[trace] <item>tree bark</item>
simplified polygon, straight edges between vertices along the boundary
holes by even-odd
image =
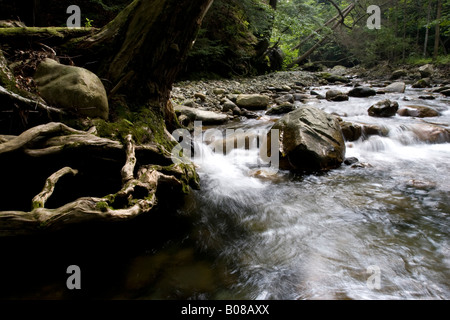
[[[147,104],[152,108],[161,110],[169,128],[173,126],[174,118],[173,108],[169,102],[170,92],[189,50],[192,46],[203,19],[213,0],[135,0],[112,21],[97,33],[79,43],[79,49],[89,53],[89,59],[102,61],[98,68],[98,73],[101,78],[107,78],[112,85],[109,89],[116,93],[125,94],[129,100],[137,104]]]
[[[428,0],[427,18],[426,27],[425,37],[424,41],[423,56],[425,58],[427,54],[428,40],[429,33],[429,29],[428,24],[430,23],[431,7],[431,0]]]
[[[198,188],[198,177],[192,164],[173,164],[170,152],[165,146],[166,131],[176,127],[176,118],[169,99],[172,86],[193,43],[203,19],[213,0],[135,0],[112,21],[98,32],[66,41],[73,33],[57,29],[23,28],[0,32],[6,40],[12,32],[21,35],[23,39],[42,42],[41,36],[52,34],[60,49],[64,48],[72,56],[80,54],[87,62],[101,61],[96,64],[89,64],[106,85],[110,99],[112,94],[121,95],[130,108],[149,108],[151,114],[147,129],[157,141],[141,145],[136,144],[131,135],[126,136],[124,142],[96,136],[91,130],[87,132],[73,129],[64,124],[52,122],[31,128],[17,136],[0,136],[0,163],[10,164],[13,171],[21,170],[21,164],[31,168],[35,161],[59,169],[42,181],[45,187],[39,194],[33,197],[31,211],[0,211],[0,236],[31,234],[46,230],[58,230],[70,225],[90,221],[123,221],[149,212],[158,204],[159,194],[164,195],[161,190],[169,190],[171,204],[191,187]],[[80,172],[73,179],[88,175],[99,175],[96,171],[105,166],[117,168],[121,161],[125,162],[119,172],[111,172],[111,176],[119,176],[119,183],[113,180],[113,187],[119,184],[120,188],[113,193],[98,197],[94,196],[82,197],[54,209],[43,207],[55,190],[55,183],[62,184],[61,177],[69,173]],[[21,99],[2,89],[0,93],[31,108],[33,102]],[[35,107],[48,112],[54,111],[51,107],[36,102]],[[29,179],[36,179],[37,173],[33,173]],[[70,166],[66,163],[74,163],[80,167]],[[162,137],[155,138],[156,130]],[[23,176],[17,182],[22,183]],[[154,120],[153,115],[159,115]]]
[[[442,0],[438,0],[437,9],[437,14],[436,18],[437,22],[435,28],[435,38],[433,56],[433,60],[436,60],[438,55],[439,48],[440,30],[440,23],[442,6]]]
[[[322,43],[328,39],[330,35],[326,35],[302,55],[296,59],[290,64],[289,63],[288,68],[290,68],[297,64],[301,63],[304,60],[310,55],[318,48],[322,45]],[[342,13],[343,19],[355,8],[355,4],[350,4]],[[343,20],[338,20],[332,25],[331,29],[334,30],[340,26],[341,25]]]

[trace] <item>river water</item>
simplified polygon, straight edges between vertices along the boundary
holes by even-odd
[[[436,100],[418,100],[425,92],[408,87],[405,94],[394,93],[367,98],[352,98],[347,102],[330,102],[323,100],[316,107],[339,114],[344,120],[385,126],[390,132],[386,137],[374,136],[347,143],[347,157],[357,157],[362,165],[354,167],[345,165],[322,174],[297,175],[283,170],[274,175],[265,175],[266,168],[260,168],[259,151],[238,149],[226,155],[213,153],[207,145],[199,145],[203,156],[196,160],[201,181],[201,189],[186,197],[186,204],[176,215],[184,219],[169,217],[160,224],[150,218],[150,226],[140,222],[138,228],[116,229],[106,235],[96,229],[84,245],[80,244],[87,234],[65,233],[64,240],[25,240],[23,245],[3,243],[0,297],[5,298],[45,298],[59,299],[79,297],[110,299],[409,299],[450,299],[450,143],[429,143],[419,140],[415,129],[426,121],[450,126],[449,99],[435,93]],[[401,106],[417,104],[430,106],[441,112],[440,117],[421,119],[406,117],[372,118],[367,115],[368,106],[385,98],[397,101]],[[66,267],[72,264],[80,265],[82,273],[82,291],[69,293],[66,286]],[[269,129],[276,118],[265,117],[261,111],[262,119],[229,123],[219,128]],[[316,88],[321,94],[332,88],[348,91],[345,87],[333,86]]]
[[[436,100],[419,100],[422,91],[409,88],[405,94],[394,93],[367,98],[350,98],[350,102],[330,102],[322,100],[318,107],[330,113],[337,113],[345,120],[383,126],[389,130],[387,137],[373,136],[347,144],[347,157],[357,157],[363,165],[359,167],[345,166],[320,175],[296,175],[281,171],[275,176],[254,175],[259,160],[256,150],[235,150],[225,157],[205,150],[199,166],[203,190],[195,193],[191,210],[199,215],[198,230],[198,245],[202,250],[214,252],[227,267],[227,272],[236,275],[235,282],[228,288],[219,289],[211,298],[283,299],[450,299],[450,143],[423,143],[414,132],[414,128],[423,125],[423,120],[408,117],[372,118],[367,115],[367,108],[378,100],[387,99],[398,101],[400,106],[417,104],[430,106],[441,112],[441,117],[426,118],[426,121],[450,125],[449,100],[436,95]],[[270,128],[270,122],[250,120],[233,126],[247,128]],[[347,88],[333,86],[333,88],[348,92]],[[318,88],[324,94],[328,88]]]

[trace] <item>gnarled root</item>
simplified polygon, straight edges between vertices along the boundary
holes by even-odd
[[[186,186],[191,185],[195,187],[198,179],[193,168],[188,165],[172,165],[169,155],[156,145],[136,146],[131,135],[126,137],[124,145],[117,141],[99,137],[92,134],[93,130],[87,132],[76,130],[60,123],[49,123],[28,130],[18,136],[0,136],[0,160],[12,154],[16,157],[22,157],[28,161],[34,161],[38,159],[46,161],[60,161],[64,159],[87,154],[95,156],[102,166],[102,161],[126,161],[120,172],[121,182],[121,188],[115,193],[99,197],[82,197],[53,209],[44,207],[59,185],[58,181],[64,176],[82,174],[77,167],[70,167],[61,163],[62,168],[49,176],[42,191],[33,198],[31,212],[17,211],[0,211],[0,237],[35,234],[39,232],[60,230],[68,226],[88,222],[114,222],[128,220],[149,212],[158,204],[159,194],[165,190],[169,190],[171,197],[186,192]],[[110,175],[118,175],[112,171]]]

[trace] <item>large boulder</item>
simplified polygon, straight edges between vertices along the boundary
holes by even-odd
[[[338,121],[335,117],[321,110],[311,106],[306,106],[286,114],[271,128],[279,130],[280,149],[279,150],[280,169],[304,172],[327,170],[334,168],[339,167],[344,160],[346,150],[344,138]],[[269,155],[273,151],[269,149]],[[268,135],[270,140],[271,134]]]
[[[266,109],[269,103],[269,97],[265,95],[257,94],[242,94],[237,97],[236,103],[239,107],[243,108],[252,109]]]
[[[371,88],[360,86],[362,87],[356,87],[349,91],[348,94],[349,96],[354,97],[365,97],[374,96],[377,94],[375,90]]]
[[[378,102],[370,107],[368,111],[369,115],[369,116],[376,117],[390,117],[394,116],[397,112],[399,107],[399,104],[395,101],[393,102],[387,99]]]
[[[60,64],[54,60],[47,58],[39,64],[34,77],[40,95],[47,103],[59,108],[69,110],[78,115],[94,118],[108,119],[109,109],[107,95],[104,87],[100,79],[93,73],[83,68],[73,66],[69,66]]]
[[[437,111],[429,107],[423,106],[419,106],[409,105],[405,107],[400,109],[397,113],[401,116],[405,116],[422,118],[429,117],[436,117],[440,115],[441,114]]]
[[[404,93],[406,88],[406,84],[403,82],[395,82],[385,87],[382,91],[386,92],[387,93]]]
[[[394,71],[391,76],[391,79],[394,80],[398,79],[407,75],[407,71],[404,69],[398,69]]]
[[[344,93],[338,90],[334,90],[334,89],[332,90],[328,90],[326,93],[326,99],[330,101],[340,102],[341,101],[348,101],[349,99],[347,93]]]
[[[433,74],[434,70],[433,66],[431,64],[427,64],[422,66],[417,70],[420,72],[422,78],[426,78],[430,77]]]
[[[450,142],[450,130],[442,127],[438,125],[424,123],[422,124],[417,124],[412,127],[412,130],[420,141],[423,141],[429,143],[446,143]]]

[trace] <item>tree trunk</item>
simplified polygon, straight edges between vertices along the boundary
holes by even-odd
[[[440,30],[440,23],[442,6],[442,0],[438,0],[437,9],[437,14],[436,18],[437,22],[435,28],[435,40],[434,45],[433,60],[436,60],[438,55],[439,48]]]
[[[424,44],[423,53],[423,57],[426,57],[427,53],[428,39],[429,33],[429,29],[428,24],[430,23],[431,5],[431,0],[428,0],[427,18],[426,29]]]
[[[203,19],[213,0],[135,0],[112,21],[96,34],[82,41],[78,47],[84,51],[90,52],[89,56],[90,60],[98,60],[103,62],[98,66],[98,73],[101,78],[106,78],[111,83],[110,92],[125,94],[128,100],[141,105],[147,104],[156,110],[161,110],[169,128],[173,127],[173,109],[169,102],[170,91],[178,73],[181,69],[188,52],[192,46]]]
[[[329,35],[326,35],[302,55],[296,59],[290,64],[289,63],[288,68],[290,68],[297,64],[301,63],[304,60],[310,55],[326,41],[329,37]],[[355,4],[352,3],[342,12],[342,19],[337,21],[332,25],[331,29],[334,30],[339,27],[343,23],[343,19],[355,8]],[[338,17],[341,17],[341,15],[338,15]]]
[[[270,0],[269,3],[269,4],[275,11],[277,8],[277,6],[278,0]]]
[[[40,233],[44,230],[58,230],[70,225],[96,221],[110,222],[127,220],[149,212],[165,198],[164,205],[171,205],[192,187],[198,188],[198,179],[193,164],[173,164],[170,151],[166,143],[170,138],[166,129],[175,128],[176,119],[169,99],[172,86],[200,27],[202,20],[213,0],[135,0],[104,28],[86,37],[73,39],[63,45],[65,50],[73,56],[80,54],[87,61],[100,61],[93,70],[103,79],[110,96],[120,93],[129,107],[148,107],[151,114],[145,129],[157,140],[138,145],[130,134],[120,141],[94,135],[95,127],[87,132],[73,129],[62,123],[49,123],[34,127],[16,136],[0,136],[0,175],[7,191],[3,189],[0,216],[0,237]],[[0,86],[0,94],[15,103],[31,108],[33,101],[17,96]],[[37,33],[48,32],[38,28],[10,28],[30,39]],[[69,192],[52,204],[61,184]],[[54,109],[42,103],[35,103],[34,107],[50,113]],[[78,187],[63,181],[76,179]],[[160,115],[155,120],[152,115]]]

